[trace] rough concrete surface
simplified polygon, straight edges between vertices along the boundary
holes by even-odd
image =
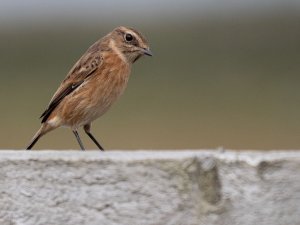
[[[118,224],[125,225],[300,225],[300,151],[277,151],[272,152],[254,151],[241,152],[212,150],[208,151],[183,151],[114,151],[110,152],[90,151],[0,151],[0,225],[114,225]]]

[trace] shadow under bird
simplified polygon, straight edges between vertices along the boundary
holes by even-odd
[[[26,149],[30,150],[41,137],[52,130],[62,126],[70,127],[72,130],[82,150],[85,149],[77,131],[82,125],[85,132],[102,151],[103,148],[91,133],[91,122],[104,114],[110,107],[122,94],[126,88],[130,73],[132,64],[142,56],[145,55],[152,56],[147,40],[141,33],[134,29],[126,27],[117,27],[111,32],[93,44],[74,65],[53,96],[47,108],[41,116],[42,124],[40,128],[34,136]]]

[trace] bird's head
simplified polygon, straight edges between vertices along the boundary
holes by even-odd
[[[141,33],[136,30],[132,28],[122,26],[116,28],[110,33],[111,39],[110,45],[113,50],[117,51],[118,54],[122,54],[122,56],[126,58],[127,61],[132,63],[134,62],[142,56],[145,55],[152,56],[152,52],[150,50],[148,43],[146,39]]]

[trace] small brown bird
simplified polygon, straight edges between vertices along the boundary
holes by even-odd
[[[40,128],[34,136],[27,148],[29,151],[39,139],[41,137],[50,131],[61,126],[66,126],[71,128],[82,150],[84,150],[84,147],[77,131],[79,127],[83,126],[85,132],[102,151],[103,148],[91,133],[91,122],[103,115],[120,96],[126,88],[130,73],[132,64],[143,55],[153,56],[146,39],[141,33],[134,29],[125,27],[117,27],[111,32],[93,44],[76,63],[63,81],[51,100],[47,108],[41,116],[42,120],[42,124]]]

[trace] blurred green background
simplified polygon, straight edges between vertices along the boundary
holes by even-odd
[[[1,82],[0,94],[1,110],[0,149],[21,149],[26,146],[40,125],[39,117],[62,80],[76,61],[92,43],[119,25],[131,26],[141,31],[149,41],[155,57],[141,59],[134,66],[126,92],[107,114],[93,123],[93,132],[106,149],[197,149],[222,147],[236,149],[300,149],[300,6],[299,1],[252,0],[231,1],[202,0],[196,1],[139,1],[135,0],[110,2],[93,0],[81,1],[39,1],[35,0],[23,1],[3,1],[0,11],[0,30],[1,34],[0,51],[0,65]],[[60,128],[43,137],[36,145],[35,149],[79,149],[79,147],[70,129]],[[81,132],[82,138],[87,148],[95,148],[94,144]]]

